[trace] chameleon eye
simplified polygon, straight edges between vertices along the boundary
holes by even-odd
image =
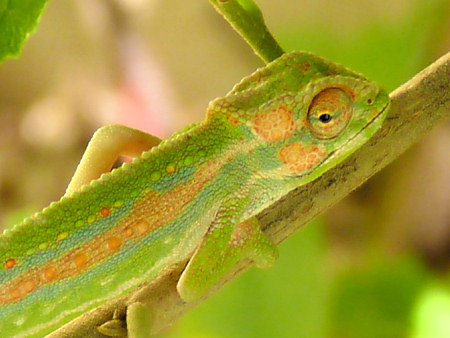
[[[309,129],[318,137],[324,139],[332,138],[337,136],[344,130],[351,118],[351,107],[352,101],[350,96],[344,90],[337,88],[327,88],[317,94],[313,99],[308,110],[307,120]]]
[[[319,120],[323,123],[327,123],[331,121],[332,120],[332,116],[330,114],[324,113],[319,116]]]

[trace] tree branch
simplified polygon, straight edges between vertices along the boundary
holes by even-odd
[[[403,153],[408,148],[423,137],[432,127],[450,116],[450,52],[390,94],[392,102],[391,108],[381,130],[362,147],[342,163],[329,171],[315,181],[300,187],[263,212],[258,217],[262,222],[264,231],[278,244],[318,215],[340,200]],[[239,264],[232,273],[222,280],[216,288],[204,299],[190,303],[184,303],[179,297],[176,291],[176,284],[186,262],[168,268],[156,279],[138,290],[132,295],[105,305],[82,316],[55,332],[50,337],[69,337],[77,336],[102,337],[95,328],[105,321],[111,319],[115,309],[124,317],[126,304],[138,300],[148,305],[154,312],[154,321],[153,334],[169,326],[184,313],[206,299],[241,272],[251,266],[248,260]]]

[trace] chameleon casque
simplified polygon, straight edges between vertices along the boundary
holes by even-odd
[[[119,126],[106,126],[95,134],[64,197],[0,236],[0,331],[2,337],[41,337],[86,312],[110,300],[126,295],[153,278],[166,266],[189,259],[177,286],[181,298],[188,301],[201,297],[240,260],[250,257],[258,267],[269,267],[277,257],[276,248],[259,228],[255,215],[295,188],[313,180],[340,162],[364,143],[380,128],[389,106],[388,93],[358,73],[309,53],[293,52],[284,55],[242,80],[225,96],[210,102],[205,121],[191,126],[160,143],[158,138]],[[122,144],[127,139],[132,141],[147,140],[134,148],[152,148],[121,167],[99,177],[101,172],[108,172],[111,163],[103,161],[96,170],[87,170],[99,155],[99,145],[106,139]],[[127,315],[127,326],[134,325],[133,318]],[[120,146],[116,152],[127,152],[126,146]]]

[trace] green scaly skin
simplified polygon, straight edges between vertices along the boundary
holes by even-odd
[[[156,276],[164,267],[191,258],[177,286],[181,297],[188,302],[204,295],[239,259],[250,258],[260,267],[270,266],[276,258],[276,248],[260,230],[255,215],[295,188],[313,180],[351,154],[379,129],[386,114],[389,100],[386,92],[357,73],[308,53],[288,53],[243,80],[224,97],[216,99],[210,104],[205,121],[176,134],[129,163],[67,195],[0,237],[0,332],[7,337],[41,337],[80,315],[112,299],[126,295]],[[133,319],[127,318],[127,325],[133,325]]]

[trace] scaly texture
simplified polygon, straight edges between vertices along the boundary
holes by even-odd
[[[225,97],[214,100],[209,106],[206,121],[177,134],[139,157],[53,204],[0,237],[0,331],[7,336],[42,336],[83,313],[111,299],[127,294],[144,282],[152,279],[162,268],[193,256],[180,281],[179,288],[182,298],[189,299],[200,296],[239,259],[250,257],[262,266],[271,260],[270,245],[258,231],[251,217],[296,187],[314,179],[349,155],[374,134],[381,125],[389,101],[386,92],[357,73],[313,55],[305,53],[291,53],[283,56],[243,80]]]

